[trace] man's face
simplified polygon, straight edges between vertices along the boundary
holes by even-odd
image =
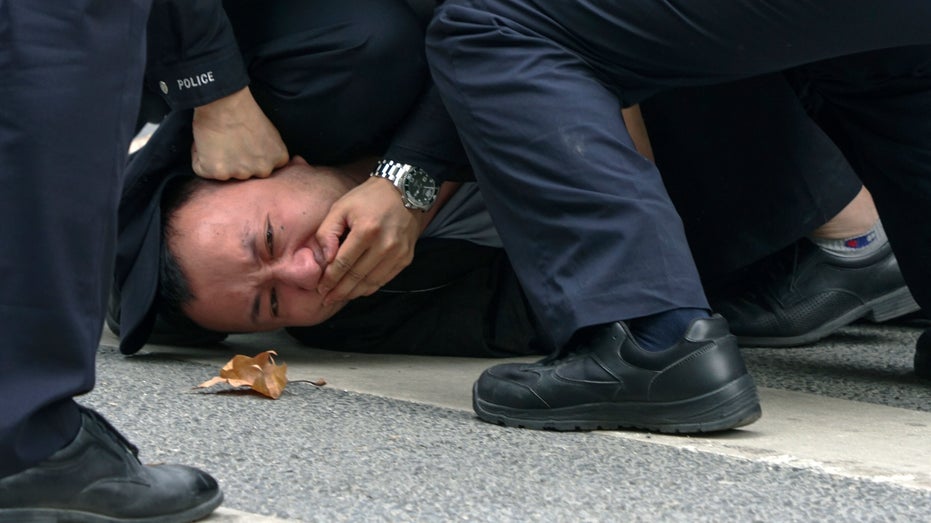
[[[349,180],[330,169],[311,167],[299,157],[268,178],[225,182],[207,190],[200,190],[175,212],[172,223],[175,233],[169,237],[170,246],[187,278],[195,298],[183,307],[185,314],[203,327],[223,332],[252,332],[290,326],[313,325],[326,319],[339,309],[339,305],[324,307],[316,287],[324,269],[322,250],[315,237],[318,227],[332,204],[353,186]]]

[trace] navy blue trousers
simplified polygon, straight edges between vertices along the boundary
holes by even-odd
[[[706,292],[713,293],[714,287],[729,280],[743,268],[794,243],[838,214],[861,190],[862,184],[836,145],[808,115],[799,92],[805,85],[793,86],[784,75],[776,73],[716,85],[673,89],[651,97],[640,105],[657,165],[683,225]]]
[[[505,247],[531,303],[556,346],[564,344],[579,327],[651,314],[676,307],[707,307],[683,229],[655,166],[637,154],[619,116],[620,108],[672,87],[718,83],[789,69],[812,87],[810,112],[843,153],[873,195],[904,274],[920,304],[931,307],[931,224],[927,211],[931,206],[931,53],[928,48],[912,47],[871,52],[883,48],[931,44],[931,4],[925,0],[841,0],[801,1],[713,0],[620,1],[448,0],[440,6],[427,34],[427,55],[435,81],[460,134]]]
[[[94,382],[94,363],[101,332],[115,246],[117,204],[121,189],[121,178],[139,102],[145,58],[144,39],[149,0],[111,2],[68,0],[34,2],[0,0],[0,225],[0,415],[0,476],[6,476],[42,460],[69,442],[79,430],[80,416],[72,397],[90,390]]]

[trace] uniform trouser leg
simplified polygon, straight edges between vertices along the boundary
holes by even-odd
[[[776,73],[718,85],[676,89],[658,94],[643,102],[641,106],[656,161],[672,200],[683,221],[691,250],[706,288],[736,271],[789,245],[812,232],[838,214],[861,190],[862,184],[837,146],[807,114],[795,88],[783,74]]]
[[[462,139],[487,206],[515,270],[541,323],[550,329],[554,346],[562,346],[579,327],[638,317],[680,307],[708,308],[681,224],[655,166],[636,152],[622,120],[619,99],[581,62],[556,45],[538,37],[508,31],[503,47],[488,44],[499,40],[496,28],[476,38],[457,38],[450,42],[450,62],[439,61],[433,75]]]
[[[756,1],[594,2],[549,2],[543,7],[532,1],[450,0],[442,5],[428,32],[428,57],[436,82],[457,125],[496,225],[532,305],[557,344],[565,342],[579,327],[681,307],[703,307],[703,296],[681,227],[656,170],[635,152],[617,114],[620,104],[636,103],[659,90],[680,86],[717,83],[786,69],[797,65],[878,48],[922,43],[931,40],[931,5],[921,0],[898,0],[880,5],[870,1],[770,2],[764,11]],[[895,129],[900,142],[915,129]]]
[[[148,4],[146,0],[111,2],[82,1],[26,2],[0,0],[0,167],[0,352],[0,476],[11,474],[44,459],[71,440],[79,428],[80,418],[72,397],[92,389],[94,378],[94,359],[102,327],[107,284],[112,273],[120,179],[136,114],[144,64],[144,33]]]

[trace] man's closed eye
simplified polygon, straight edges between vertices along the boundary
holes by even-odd
[[[266,216],[266,228],[265,232],[266,246],[269,260],[274,259],[274,229],[270,221],[270,217]],[[278,317],[278,301],[276,289],[272,288],[270,292],[270,310],[273,317]]]

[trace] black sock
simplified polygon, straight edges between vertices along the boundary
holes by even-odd
[[[639,345],[646,350],[653,351],[659,351],[670,347],[681,338],[692,321],[696,319],[711,317],[708,310],[697,308],[679,308],[647,316],[633,319],[626,322]]]

